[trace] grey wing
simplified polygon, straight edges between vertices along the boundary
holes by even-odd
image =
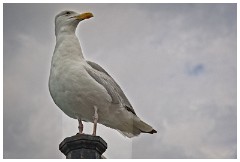
[[[126,109],[136,115],[136,114],[134,110],[129,101],[120,87],[108,73],[99,65],[93,62],[89,61],[86,62],[94,69],[94,70],[86,68],[86,70],[91,77],[92,77],[107,90],[112,99],[112,103],[117,104],[121,103]]]

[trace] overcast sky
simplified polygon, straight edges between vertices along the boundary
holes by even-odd
[[[152,135],[145,133],[130,140],[114,130],[100,125],[97,132],[108,144],[108,148],[104,155],[108,158],[237,158],[237,152],[237,4],[231,4],[3,4],[3,30],[4,38],[3,51],[4,89],[3,130],[3,158],[65,158],[58,149],[59,143],[66,137],[77,134],[77,121],[66,116],[54,103],[48,91],[48,79],[50,71],[50,63],[55,44],[54,25],[54,16],[62,10],[68,9],[80,12],[90,11],[94,14],[94,18],[82,22],[77,29],[77,36],[79,37],[85,58],[96,62],[106,69],[119,84],[122,88],[132,104],[137,114],[145,121],[153,126],[159,133]],[[85,124],[85,133],[91,133],[93,124]]]

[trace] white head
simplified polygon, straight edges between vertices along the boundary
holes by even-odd
[[[63,32],[71,33],[75,33],[76,28],[79,22],[83,20],[88,19],[94,16],[93,15],[92,13],[87,13],[79,14],[73,11],[69,11],[67,10],[60,12],[57,16],[56,14],[55,21],[55,35],[58,35],[60,33],[65,33]]]

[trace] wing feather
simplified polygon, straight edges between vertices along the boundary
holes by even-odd
[[[86,70],[91,77],[93,78],[107,90],[112,99],[112,103],[117,104],[121,104],[129,111],[136,115],[136,114],[132,106],[129,101],[120,87],[108,73],[99,65],[93,62],[89,61],[86,62],[93,68],[91,69],[86,68]]]

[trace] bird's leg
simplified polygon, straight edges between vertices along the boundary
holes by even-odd
[[[78,127],[79,131],[79,134],[83,134],[83,124],[81,119],[79,118],[78,117],[78,121],[79,125]]]
[[[93,130],[93,134],[91,135],[96,136],[97,123],[98,119],[97,107],[95,105],[94,108],[94,112],[93,121],[94,125]]]

